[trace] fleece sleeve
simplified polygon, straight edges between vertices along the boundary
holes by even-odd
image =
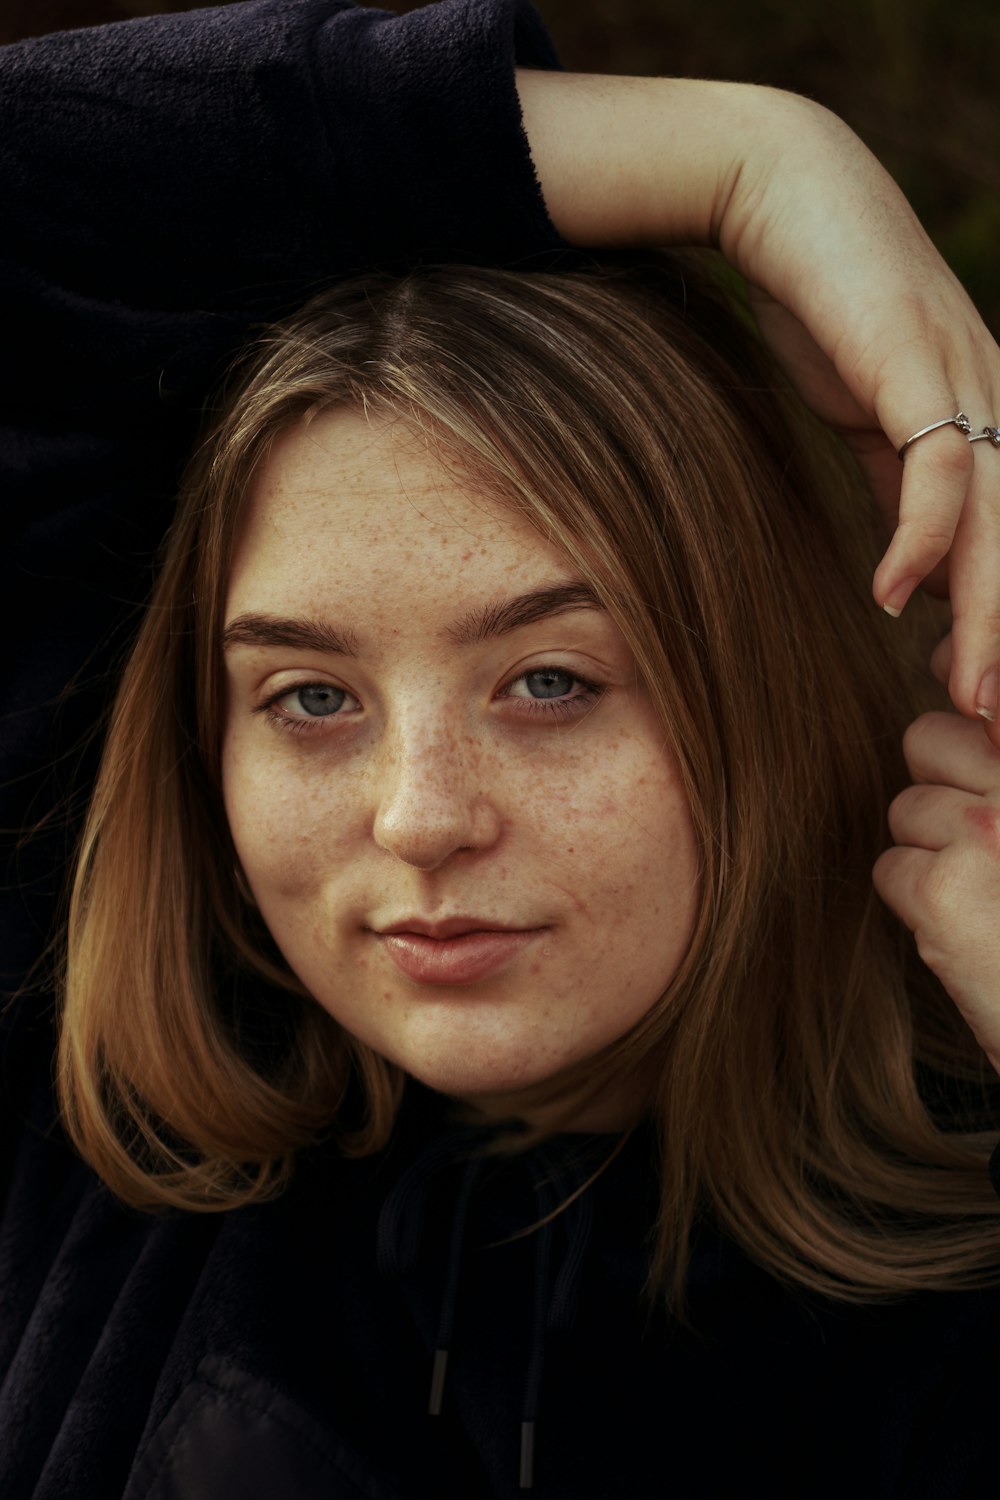
[[[535,13],[519,0],[447,0],[403,17],[329,0],[254,0],[248,3],[59,34],[0,50],[0,193],[10,215],[0,270],[7,357],[0,365],[5,438],[1,452],[7,522],[59,508],[66,498],[65,471],[72,469],[72,500],[107,481],[129,449],[128,424],[171,428],[170,412],[196,405],[212,376],[255,318],[267,317],[321,281],[372,265],[447,258],[517,262],[559,244],[543,205],[522,129],[513,74],[515,62],[551,67],[555,58]]]
[[[70,792],[79,802],[89,771],[70,777],[148,585],[150,559],[167,519],[178,473],[195,435],[203,399],[249,331],[332,278],[366,267],[452,258],[529,265],[561,244],[546,213],[521,122],[513,67],[557,65],[543,26],[525,0],[445,0],[404,16],[333,0],[250,0],[244,3],[52,35],[0,49],[0,199],[5,207],[0,253],[4,357],[0,362],[0,519],[4,551],[2,708],[0,712],[0,826],[15,833],[0,880],[0,954],[4,988],[16,985],[42,942],[65,862],[52,811]],[[41,822],[46,836],[20,837]]]

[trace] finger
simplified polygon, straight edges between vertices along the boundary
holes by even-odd
[[[952,635],[950,631],[935,647],[930,659],[930,669],[933,676],[943,687],[948,688],[952,665],[953,652],[952,645]],[[983,720],[983,729],[986,736],[995,747],[1000,749],[1000,735],[996,721]]]
[[[975,417],[975,443],[951,423],[924,434],[906,453],[900,502],[900,525],[874,578],[874,593],[895,614],[917,586],[917,568],[894,584],[892,571],[915,555],[920,566],[937,550],[946,545],[947,554],[931,570],[937,578],[946,565],[953,612],[953,641],[948,686],[953,703],[962,715],[982,718],[988,738],[1000,749],[1000,466],[1000,457],[993,443],[980,436],[982,413],[993,411],[995,381],[990,340],[978,340],[975,375],[960,375],[959,384]],[[941,489],[935,502],[926,486],[939,483]]]
[[[964,719],[951,713],[931,712],[922,715],[907,728],[903,737],[903,752],[911,774],[916,781],[955,788],[974,795],[1000,797],[1000,752],[982,733],[978,722]]]
[[[975,470],[974,452],[966,437],[952,425],[927,434],[908,450],[904,461],[897,530],[873,578],[873,592],[877,601],[891,614],[899,614],[920,582],[940,563],[952,545]],[[945,410],[952,402],[944,397]],[[896,426],[893,436],[901,430]]]
[[[969,716],[978,714],[988,725],[994,743],[1000,744],[997,667],[1000,662],[1000,456],[989,442],[970,444],[975,453],[975,474],[956,533],[950,560],[953,611],[952,630],[952,655],[948,684],[950,697],[959,711]]]
[[[952,639],[950,630],[933,650],[930,660],[930,669],[933,676],[942,686],[947,687],[950,675],[952,656]]]
[[[995,861],[956,861],[948,855],[910,848],[887,849],[873,865],[872,881],[880,897],[914,935],[919,956],[944,985],[993,1064],[1000,1072],[1000,1017],[997,1012],[996,955],[998,951],[998,931],[995,915]]]
[[[933,852],[910,847],[896,848],[885,850],[875,862],[872,871],[872,881],[878,895],[911,932],[916,932],[925,915],[921,894],[931,874],[936,856]]]
[[[888,810],[889,829],[895,844],[937,852],[969,833],[968,811],[978,809],[984,805],[982,799],[948,786],[934,785],[916,785],[905,788],[891,803]]]

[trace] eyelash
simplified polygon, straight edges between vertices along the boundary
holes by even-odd
[[[594,706],[606,690],[604,685],[590,681],[563,668],[548,668],[541,666],[520,673],[506,683],[500,697],[513,697],[509,690],[519,681],[536,672],[548,670],[558,671],[571,678],[573,685],[583,690],[570,697],[550,699],[517,698],[517,702],[522,706],[518,711],[533,715],[540,713],[550,717],[564,718],[576,715]],[[310,687],[328,685],[307,681],[282,688],[254,707],[253,712],[262,714],[268,723],[281,730],[293,733],[316,733],[329,718],[337,719],[340,714],[317,716],[292,717],[279,711],[277,706],[283,698]]]

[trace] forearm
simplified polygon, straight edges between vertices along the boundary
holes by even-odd
[[[766,99],[775,92],[721,82],[549,73],[518,69],[517,82],[530,147],[550,216],[563,237],[577,245],[609,246],[645,243],[711,243],[717,234],[719,209],[726,202],[740,169],[742,141],[761,116]]]
[[[869,269],[884,283],[887,247],[896,234],[901,250],[925,239],[904,197],[873,156],[844,122],[814,101],[771,87],[708,80],[635,78],[517,70],[517,81],[530,148],[550,215],[558,231],[571,243],[593,247],[648,244],[715,245],[747,276],[796,311],[817,319],[824,279],[832,285],[831,296],[843,298],[845,273],[863,294]],[[824,277],[814,275],[820,253]]]

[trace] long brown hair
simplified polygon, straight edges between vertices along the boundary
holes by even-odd
[[[794,406],[739,315],[690,260],[647,255],[541,274],[449,267],[357,279],[329,290],[260,341],[191,467],[157,587],[119,692],[77,869],[68,941],[59,1076],[65,1121],[78,1148],[119,1195],[134,1205],[219,1209],[274,1193],[287,1181],[298,1149],[333,1129],[351,1152],[375,1151],[389,1137],[404,1083],[400,1072],[346,1034],[299,986],[254,913],[227,832],[220,789],[222,609],[230,554],[243,500],[273,438],[317,409],[341,404],[391,413],[430,433],[441,456],[559,542],[628,638],[686,782],[701,859],[700,906],[688,954],[664,996],[628,1035],[542,1093],[554,1120],[627,1074],[649,1079],[649,1110],[659,1124],[663,1191],[654,1280],[679,1311],[692,1236],[705,1213],[777,1276],[846,1301],[985,1282],[997,1273],[997,1202],[985,1172],[993,1127],[988,1067],[948,997],[919,963],[911,940],[873,894],[870,867],[887,842],[886,805],[908,779],[899,747],[903,727],[927,704],[912,622],[890,622],[872,603],[868,583],[880,547],[868,505],[835,453]],[[351,1079],[361,1079],[368,1112],[347,1131],[343,1107]]]

